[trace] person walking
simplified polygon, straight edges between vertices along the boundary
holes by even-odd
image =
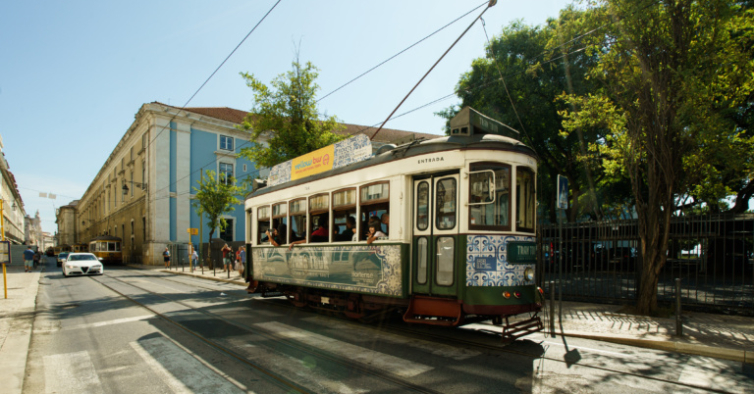
[[[38,251],[34,253],[33,260],[33,267],[36,268],[37,268],[40,262],[41,255],[39,251]]]
[[[192,248],[192,252],[190,258],[191,256],[192,267],[191,271],[193,272],[196,270],[198,263],[198,254],[195,248]]]
[[[23,252],[24,258],[24,264],[25,272],[30,272],[32,271],[34,266],[34,262],[33,261],[35,256],[35,252],[33,251],[31,246],[27,246],[29,247]]]
[[[229,273],[232,269],[232,248],[229,247],[227,243],[223,246],[222,250],[223,260],[223,272],[228,271]]]
[[[170,264],[170,252],[168,247],[166,245],[165,251],[164,249],[163,255],[165,267],[166,269],[169,268]]]
[[[240,246],[236,254],[236,266],[235,268],[241,277],[243,277],[245,258],[245,248],[242,246]]]

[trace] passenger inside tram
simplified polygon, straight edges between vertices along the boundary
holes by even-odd
[[[376,240],[381,237],[386,237],[387,235],[381,231],[381,221],[378,217],[374,216],[370,218],[368,226],[367,244],[370,244]]]
[[[345,229],[339,234],[335,238],[335,240],[341,242],[356,241],[356,221],[355,217],[351,216],[346,216]]]

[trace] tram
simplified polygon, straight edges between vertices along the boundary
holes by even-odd
[[[373,156],[370,141],[362,134],[271,168],[267,185],[248,195],[245,201],[249,233],[246,278],[251,293],[283,294],[296,306],[338,311],[357,320],[385,310],[399,309],[405,322],[449,326],[489,319],[504,326],[503,335],[509,339],[544,329],[538,314],[542,306],[542,293],[536,284],[535,192],[537,163],[534,151],[518,140],[517,132],[467,106],[451,122],[451,136],[380,148]],[[524,314],[516,323],[509,324],[508,317]]]
[[[71,246],[66,244],[64,244],[62,245],[55,246],[53,249],[55,257],[56,256],[63,252],[71,252]]]
[[[121,238],[105,235],[91,239],[89,243],[89,247],[88,251],[93,254],[105,264],[122,264],[122,255],[121,246],[122,242]]]
[[[75,253],[79,253],[88,252],[89,250],[89,245],[84,243],[78,243],[71,246],[71,252]]]

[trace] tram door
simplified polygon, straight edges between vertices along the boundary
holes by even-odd
[[[458,173],[449,175],[432,176],[419,179],[415,178],[413,187],[414,197],[414,206],[412,273],[412,285],[414,294],[421,294],[447,296],[456,296],[458,287],[457,280],[456,264],[459,226],[458,220],[459,180]]]

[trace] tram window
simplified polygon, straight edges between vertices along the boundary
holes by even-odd
[[[291,202],[289,208],[290,213],[289,242],[294,242],[306,239],[306,230],[307,232],[306,218],[307,214],[306,209],[306,199],[299,199]]]
[[[334,234],[334,240],[341,242],[355,241],[358,237],[355,237],[356,233],[356,188],[350,188],[343,190],[336,191],[332,193],[333,207],[333,232],[337,231],[337,235]]]
[[[511,229],[510,220],[510,180],[511,170],[510,166],[500,163],[473,163],[471,169],[469,188],[469,228],[502,231],[507,231]]]
[[[272,206],[272,226],[271,233],[275,229],[283,229],[287,228],[288,223],[287,218],[288,207],[287,203],[280,203]],[[278,238],[280,238],[279,244],[287,244],[287,231],[284,231],[284,233],[278,233]],[[286,227],[279,227],[283,225]]]
[[[329,194],[321,194],[310,197],[309,202],[309,211],[311,218],[311,233],[310,242],[328,242],[330,238],[329,209]]]
[[[426,284],[427,280],[428,254],[427,248],[428,242],[426,237],[421,237],[417,242],[417,255],[418,263],[417,276],[417,280],[418,284]]]
[[[444,286],[450,286],[453,284],[454,258],[455,247],[453,237],[441,237],[437,239],[436,249],[437,251],[436,281],[437,285]]]
[[[270,242],[266,234],[267,231],[270,227],[270,207],[268,206],[258,208],[257,213],[257,227],[258,237],[257,239],[259,244],[266,244]]]
[[[361,232],[359,240],[365,240],[368,238],[366,234],[368,231],[368,223],[370,218],[375,217],[381,220],[381,231],[386,234],[389,234],[389,181],[382,182],[365,185],[360,188],[361,219],[360,217],[361,227]]]
[[[429,183],[426,181],[422,181],[419,185],[417,189],[417,219],[416,217],[417,225],[417,229],[423,231],[427,229],[429,224]]]
[[[518,167],[516,172],[517,206],[517,214],[516,218],[517,230],[533,232],[535,220],[535,205],[534,174],[531,169],[524,167]]]
[[[436,219],[436,225],[438,230],[449,230],[455,228],[456,224],[456,202],[457,198],[456,187],[457,183],[455,179],[450,178],[441,180],[437,183],[436,200],[436,208],[437,212]]]

